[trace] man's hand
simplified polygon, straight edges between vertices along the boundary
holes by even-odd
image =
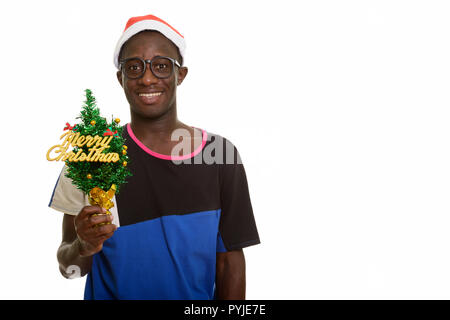
[[[109,224],[113,219],[112,214],[105,214],[106,210],[98,206],[85,206],[76,217],[74,220],[74,227],[80,244],[79,249],[80,255],[83,257],[91,256],[102,250],[103,243],[112,236],[117,228],[114,224]]]

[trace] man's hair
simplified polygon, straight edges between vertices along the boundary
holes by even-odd
[[[121,56],[124,48],[130,40],[131,39],[135,36],[141,33],[146,32],[156,32],[161,34],[162,35],[169,41],[174,45],[177,51],[178,59],[178,61],[182,67],[183,65],[183,59],[182,57],[179,49],[171,40],[166,37],[160,32],[156,30],[142,30],[126,41],[122,46],[119,52],[118,58],[119,62],[121,60]]]

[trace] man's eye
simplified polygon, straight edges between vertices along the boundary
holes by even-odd
[[[156,68],[161,70],[167,68],[168,67],[167,64],[158,64],[157,63]]]
[[[138,65],[130,65],[128,68],[128,70],[132,71],[136,71],[140,70],[140,66]]]

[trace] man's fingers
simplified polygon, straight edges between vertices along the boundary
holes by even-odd
[[[95,206],[85,206],[80,212],[78,216],[79,219],[84,219],[87,217],[88,217],[93,214],[102,214],[106,213],[106,210],[103,208],[97,205],[93,205]]]
[[[113,220],[113,216],[110,214],[101,214],[97,215],[91,215],[88,219],[87,227],[91,227],[97,225],[101,223],[108,223],[112,221]]]
[[[79,233],[79,232],[83,233],[87,230],[97,225],[102,223],[106,224],[112,222],[113,218],[111,214],[105,214],[101,213],[103,214],[97,214],[91,215],[83,219],[79,219],[77,216],[75,223],[77,232]]]
[[[108,225],[104,225],[97,227],[94,228],[98,237],[103,236],[110,233],[114,233],[117,227],[113,224],[106,224]]]
[[[104,241],[105,241],[111,237],[112,237],[115,231],[108,233],[100,237],[101,240]]]
[[[115,231],[116,230],[109,232],[108,233],[106,229],[106,233],[102,233],[102,234],[92,239],[91,243],[97,247],[103,244],[104,240],[105,241],[114,235]]]
[[[117,229],[116,225],[109,223],[113,220],[111,215],[102,215],[100,216],[95,216],[85,220],[82,227],[77,231],[79,237],[85,241],[89,242],[93,241],[97,238],[109,233],[113,232]],[[101,225],[99,224],[104,223]]]
[[[103,210],[98,206],[87,206],[80,212],[80,216],[76,217],[76,230],[79,238],[82,242],[83,249],[79,250],[81,255],[88,256],[99,252],[102,248],[103,242],[112,236],[118,227],[111,223],[114,217],[110,214],[104,214]],[[85,214],[87,213],[92,213],[89,215]]]
[[[110,233],[114,233],[117,228],[116,225],[112,224],[107,224],[105,225],[98,226],[94,226],[85,231],[84,234],[87,239],[85,240],[91,239],[98,238],[105,235]]]

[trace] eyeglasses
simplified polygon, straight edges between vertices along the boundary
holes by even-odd
[[[138,57],[134,57],[126,59],[120,60],[120,70],[124,73],[127,78],[132,79],[136,79],[140,78],[145,74],[147,62],[150,64],[150,69],[155,77],[161,79],[165,79],[170,77],[173,73],[175,65],[180,68],[181,66],[178,61],[172,58],[168,57],[161,56],[157,56],[152,59],[145,60]]]

